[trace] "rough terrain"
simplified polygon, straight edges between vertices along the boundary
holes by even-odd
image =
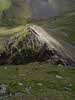
[[[45,31],[40,27],[35,25],[31,25],[31,26],[26,27],[25,31],[23,31],[23,33],[15,35],[12,37],[3,42],[0,48],[0,64],[23,64],[35,61],[47,61],[47,60],[53,63],[54,64],[58,65],[60,64],[66,66],[74,66],[75,63],[74,62],[68,53],[69,52],[66,52],[64,47],[54,38],[51,36]]]

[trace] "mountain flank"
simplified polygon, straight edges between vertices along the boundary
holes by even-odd
[[[73,0],[64,0],[66,1],[60,0],[0,0],[0,25],[5,26],[13,26],[26,24],[29,20],[34,19],[46,19],[51,17],[64,16],[71,12],[75,12],[75,1]]]
[[[24,64],[35,61],[43,62],[44,61],[48,61],[52,62],[52,63],[57,65],[61,64],[65,66],[74,66],[75,63],[74,62],[69,55],[58,41],[52,37],[45,31],[43,29],[36,25],[29,25],[31,26],[27,26],[24,30],[23,33],[15,35],[7,40],[5,40],[2,44],[0,48],[0,64]]]

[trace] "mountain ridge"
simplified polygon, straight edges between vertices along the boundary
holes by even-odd
[[[39,26],[33,25],[31,26],[30,26],[27,28],[26,29],[24,32],[13,37],[8,40],[4,41],[5,42],[1,44],[3,45],[0,49],[1,49],[0,52],[1,50],[0,55],[1,55],[0,58],[0,64],[23,64],[35,61],[45,61],[49,60],[54,64],[59,65],[57,64],[61,64],[65,66],[74,66],[74,63],[70,57],[71,56],[66,55],[69,53],[66,54],[65,49],[61,46],[59,42],[46,33],[46,31],[45,31],[41,28]]]

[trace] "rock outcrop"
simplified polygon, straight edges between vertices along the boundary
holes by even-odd
[[[31,26],[27,28],[26,29],[24,33],[16,35],[7,40],[3,42],[0,48],[0,64],[24,64],[35,61],[43,62],[44,61],[49,61],[53,63],[54,64],[58,65],[60,64],[66,66],[74,66],[75,64],[73,60],[72,62],[72,59],[67,56],[65,57],[62,55],[63,54],[65,55],[63,51],[62,54],[60,53],[62,52],[59,52],[63,50],[58,51],[60,50],[58,50],[59,47],[54,45],[54,42],[55,43],[57,42],[55,40],[55,42],[54,41],[52,40],[47,41],[46,35],[45,31],[41,30],[42,29],[37,26],[33,25],[35,26]],[[37,32],[37,27],[38,29],[39,31],[40,29],[40,33],[38,30]],[[31,27],[35,27],[35,29],[33,28]],[[48,38],[50,37],[48,36],[47,36]],[[59,48],[62,49],[62,47]],[[51,37],[50,39],[52,39]],[[52,41],[53,41],[52,43],[51,41]],[[53,43],[53,47],[52,45]],[[58,46],[58,43],[57,44]]]

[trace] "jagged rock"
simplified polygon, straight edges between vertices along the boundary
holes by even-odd
[[[67,64],[65,60],[64,59],[60,59],[56,62],[57,66],[59,64],[66,66]]]
[[[1,85],[0,86],[0,94],[6,93],[6,89],[7,85],[3,84]]]
[[[71,89],[66,87],[65,86],[64,90],[71,91]]]
[[[31,94],[31,92],[26,88],[25,87],[25,92],[29,94],[30,96]]]
[[[17,36],[17,40],[15,35],[14,37],[13,37],[8,40],[5,41],[4,44],[3,43],[0,49],[0,64],[17,64],[15,65],[21,64],[25,64],[30,62],[37,61],[41,62],[49,60],[54,64],[58,65],[60,64],[64,66],[68,66],[75,65],[75,64],[71,59],[66,56],[62,49],[63,49],[59,43],[52,38],[47,36],[46,38],[46,35],[49,35],[40,28],[37,31],[38,26],[32,25],[34,26],[31,26],[26,29],[26,33],[20,34]],[[42,31],[44,33],[44,37],[42,33]],[[57,45],[56,47],[53,45]],[[67,57],[62,56],[64,55]]]
[[[62,79],[62,77],[58,75],[56,75],[56,78]]]

